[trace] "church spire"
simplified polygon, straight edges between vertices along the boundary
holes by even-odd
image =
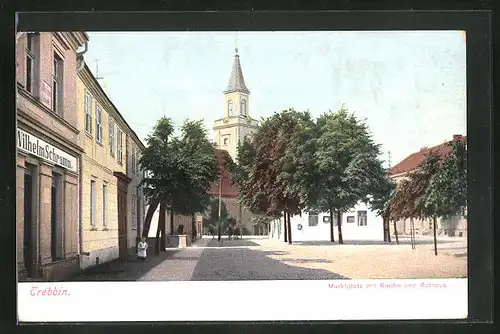
[[[230,79],[227,87],[223,94],[234,92],[242,92],[248,94],[251,93],[246,86],[245,83],[239,59],[238,48],[236,48],[235,51],[233,66]]]

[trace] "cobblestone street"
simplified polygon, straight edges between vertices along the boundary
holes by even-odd
[[[412,250],[408,239],[401,238],[400,245],[390,244],[348,244],[341,245],[324,242],[309,243],[299,242],[292,245],[261,237],[255,237],[235,240],[205,238],[198,241],[191,247],[184,249],[172,249],[155,256],[149,256],[146,262],[139,262],[132,259],[123,264],[116,261],[75,278],[79,281],[103,281],[107,280],[124,281],[170,281],[185,280],[200,281],[223,280],[298,280],[327,279],[369,279],[398,278],[458,278],[467,276],[466,238],[443,238],[438,242],[439,256],[434,256],[432,238],[421,237],[417,241],[416,249]]]

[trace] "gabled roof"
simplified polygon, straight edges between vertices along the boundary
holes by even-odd
[[[219,165],[219,169],[222,180],[221,185],[222,189],[220,189],[219,180],[211,183],[208,193],[214,197],[218,197],[220,192],[222,198],[234,198],[238,196],[238,190],[232,184],[231,176],[224,162],[224,159],[230,158],[229,154],[226,150],[215,149],[215,155]]]
[[[420,151],[413,153],[391,168],[389,169],[388,173],[392,176],[405,173],[410,172],[414,170],[423,162],[425,158],[431,151],[440,156],[445,156],[451,152],[453,148],[448,145],[451,141],[446,142],[441,144],[430,148],[422,148]],[[461,140],[466,141],[467,136],[455,135],[453,140]]]
[[[232,70],[228,85],[224,93],[225,94],[232,92],[242,92],[247,94],[251,93],[246,86],[244,80],[241,66],[238,53],[238,49],[235,49],[236,53],[234,57],[233,67]]]

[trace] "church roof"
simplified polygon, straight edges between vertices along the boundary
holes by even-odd
[[[228,85],[224,93],[228,93],[236,91],[245,93],[249,94],[250,92],[246,86],[243,76],[241,65],[239,60],[238,49],[235,49],[236,53],[234,57],[233,67],[232,70]]]

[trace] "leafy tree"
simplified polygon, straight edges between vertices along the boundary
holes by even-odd
[[[169,118],[164,117],[159,119],[152,132],[147,139],[147,146],[142,155],[140,161],[142,168],[148,171],[147,176],[141,183],[145,185],[145,193],[149,205],[142,236],[148,236],[151,219],[159,204],[160,206],[160,214],[157,235],[157,249],[165,250],[165,222],[164,211],[168,209],[170,213],[171,230],[173,234],[173,218],[175,212],[192,216],[203,209],[208,202],[207,190],[211,182],[217,178],[218,173],[212,144],[209,142],[206,131],[203,126],[201,121],[186,121],[181,128],[181,137],[174,137],[174,126]],[[162,247],[159,247],[160,239]]]
[[[387,174],[383,169],[380,163],[376,168],[375,175],[377,176],[372,179],[374,182],[373,186],[372,195],[369,201],[370,208],[377,213],[377,215],[382,217],[383,221],[384,237],[384,241],[391,242],[390,237],[389,219],[390,219],[389,213],[388,211],[389,201],[394,194],[396,190],[396,184],[389,178]]]
[[[220,233],[224,228],[226,224],[229,217],[229,213],[228,212],[227,207],[223,201],[220,201],[221,204],[220,209],[221,214],[219,218],[219,199],[213,197],[209,199],[209,204],[206,208],[203,213],[203,223],[205,227],[207,227],[215,232],[216,230],[218,233],[218,238],[220,241]]]
[[[424,195],[421,200],[423,216],[433,219],[433,230],[435,255],[437,255],[437,249],[436,226],[438,218],[450,218],[457,215],[463,215],[466,207],[466,155],[465,144],[461,142],[451,142],[449,145],[453,148],[452,152],[445,157],[435,173],[432,176]]]
[[[290,216],[300,213],[302,209],[302,204],[297,196],[289,190],[291,180],[287,176],[286,169],[290,159],[287,153],[287,148],[290,143],[300,131],[300,119],[306,117],[304,113],[297,112],[292,108],[273,115],[263,121],[261,126],[255,135],[253,142],[253,146],[255,150],[255,158],[251,169],[249,186],[252,197],[252,202],[257,208],[257,213],[264,213],[270,216],[277,216],[283,213],[287,234],[285,234],[285,241],[292,243]]]
[[[173,215],[174,211],[183,215],[190,215],[193,220],[195,214],[204,210],[209,204],[210,198],[208,191],[210,184],[218,178],[219,172],[213,146],[208,139],[207,133],[202,121],[191,121],[187,120],[183,125],[181,129],[181,137],[178,143],[178,157],[179,178],[181,185],[175,193],[177,195],[172,199],[171,212],[171,231],[173,231]]]
[[[149,205],[144,225],[143,234],[144,237],[148,237],[151,220],[154,213],[160,204],[163,203],[162,209],[165,209],[166,205],[171,203],[173,190],[178,186],[178,173],[176,161],[175,149],[172,144],[173,140],[174,126],[169,118],[163,117],[158,120],[151,133],[146,140],[147,145],[141,154],[140,163],[142,168],[148,171],[146,176],[140,184],[145,185],[144,192]],[[164,243],[165,234],[164,221],[164,211],[160,213],[157,232],[156,245],[157,252],[159,249],[160,236],[162,239],[162,243]]]
[[[339,243],[343,243],[342,230],[342,213],[350,209],[360,201],[368,202],[371,193],[380,191],[377,187],[385,177],[385,173],[381,173],[381,162],[376,158],[379,154],[379,146],[374,144],[366,124],[342,107],[337,113],[330,112],[323,115],[317,120],[318,137],[314,159],[317,173],[312,187],[316,190],[317,200],[308,206],[314,210],[330,212],[330,231],[331,241],[334,241],[333,219],[334,211],[337,215]]]
[[[406,219],[411,218],[412,220],[413,214],[412,212],[413,208],[414,194],[411,188],[410,180],[404,179],[397,185],[395,190],[392,195],[387,204],[387,208],[385,213],[394,223],[394,231],[397,244],[398,242],[398,235],[396,225],[396,221],[402,219]],[[413,242],[413,228],[411,234],[412,248],[414,247]]]

